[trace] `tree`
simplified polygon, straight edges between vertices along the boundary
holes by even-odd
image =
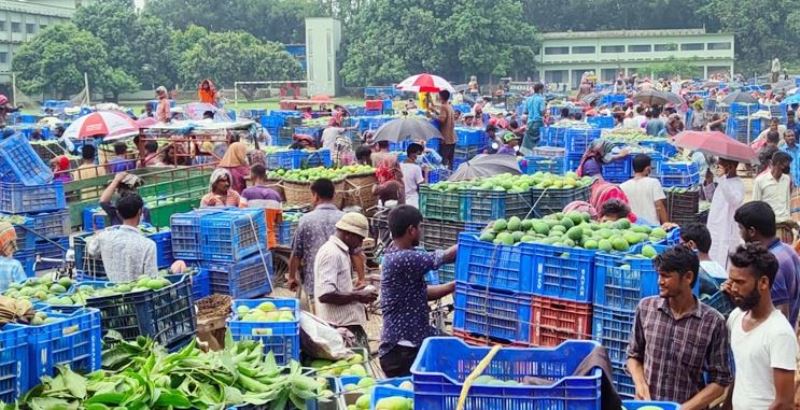
[[[770,62],[774,57],[797,60],[795,47],[800,37],[800,24],[797,19],[800,15],[800,0],[752,0],[748,1],[740,0],[712,0],[700,11],[704,14],[718,17],[721,31],[733,33],[735,37],[735,49],[738,66],[745,71],[756,70],[768,71]]]
[[[455,4],[442,0],[374,0],[363,5],[345,35],[345,53],[341,73],[345,82],[353,87],[374,84],[390,84],[401,80],[406,76],[422,72],[435,72],[454,82],[465,81],[471,73],[485,77],[532,72],[535,43],[534,28],[518,18],[522,13],[522,4],[517,0],[500,0],[490,3],[477,0],[465,0]]]
[[[145,13],[158,17],[176,29],[185,29],[194,24],[214,32],[235,31],[245,31],[262,40],[286,43],[303,43],[305,39],[304,18],[323,15],[320,1],[314,0],[150,0],[145,7]]]
[[[99,2],[94,2],[78,9],[72,19],[76,26],[91,33],[96,37],[100,39],[107,45],[108,61],[112,67],[132,73],[136,73],[142,68],[141,58],[136,49],[140,33],[137,14],[132,0],[104,0]]]
[[[110,66],[105,43],[87,31],[79,29],[71,22],[51,26],[42,31],[31,41],[24,44],[16,51],[12,69],[18,73],[19,86],[23,92],[31,94],[43,92],[53,93],[60,99],[79,92],[84,88],[84,73],[88,74],[91,89],[116,94],[134,89],[137,85],[135,80],[126,73]]]
[[[178,69],[180,78],[184,85],[195,84],[206,78],[210,78],[220,85],[232,86],[236,81],[259,80],[296,80],[301,78],[301,66],[279,43],[263,42],[248,33],[240,32],[226,32],[224,33],[210,33],[180,54]],[[200,30],[194,30],[195,35],[200,34]]]

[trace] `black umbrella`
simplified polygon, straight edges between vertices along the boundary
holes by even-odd
[[[456,171],[447,179],[451,182],[473,180],[479,178],[492,176],[507,173],[518,175],[522,173],[520,169],[517,157],[513,155],[499,154],[491,155],[479,155],[468,161],[460,165]]]
[[[729,105],[733,103],[738,103],[753,104],[758,103],[758,100],[754,97],[748,92],[742,91],[734,91],[725,97],[722,102]]]
[[[427,120],[416,118],[399,118],[388,122],[379,128],[373,137],[373,141],[389,141],[394,142],[403,141],[409,139],[415,141],[424,140],[426,141],[432,138],[442,138],[441,132]]]
[[[652,106],[658,106],[663,105],[670,102],[666,95],[659,91],[652,89],[646,89],[636,93],[632,99],[637,102],[645,103]]]
[[[677,94],[670,92],[663,92],[664,97],[666,98],[668,102],[673,104],[676,105],[681,105],[686,102],[685,101],[682,97]]]

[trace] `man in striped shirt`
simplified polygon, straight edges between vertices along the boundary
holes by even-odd
[[[355,289],[353,283],[351,253],[362,246],[363,240],[368,236],[369,224],[365,216],[359,213],[352,212],[343,215],[336,225],[336,232],[319,250],[316,255],[314,265],[314,281],[315,311],[318,316],[335,327],[347,329],[355,336],[360,346],[368,349],[368,338],[365,330],[366,318],[365,304],[375,301],[377,297],[377,291],[373,289]]]

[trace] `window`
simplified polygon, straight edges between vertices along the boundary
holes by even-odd
[[[13,33],[17,33],[21,32],[21,23],[17,22],[12,22],[11,25],[11,30]]]
[[[677,44],[657,44],[653,47],[656,52],[675,51],[678,49]]]
[[[575,46],[573,47],[572,48],[572,53],[575,54],[594,54],[596,49],[594,46]]]
[[[564,55],[569,54],[569,47],[545,47],[544,51],[545,55]]]
[[[610,46],[601,46],[601,52],[604,53],[624,53],[625,51],[625,46],[623,45],[614,45]]]
[[[684,51],[693,51],[704,50],[704,44],[702,43],[684,43],[686,44],[681,44],[681,50]]]
[[[5,31],[6,29],[6,22],[4,21],[0,21],[0,31]]]
[[[647,44],[649,45],[629,45],[628,48],[628,52],[650,52],[651,50],[651,45]]]
[[[40,26],[40,30],[45,30],[48,26],[45,24],[41,24]]]
[[[35,33],[35,24],[29,23],[27,23],[26,26],[26,33],[31,34]]]
[[[6,52],[0,52],[0,64],[6,64],[8,60],[8,53]]]
[[[708,43],[707,45],[707,49],[710,50],[730,50],[731,48],[731,43],[729,42],[715,42],[713,43]]]

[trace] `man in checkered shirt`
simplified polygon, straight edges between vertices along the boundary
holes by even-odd
[[[658,273],[659,295],[642,299],[636,310],[633,329],[629,340],[627,365],[635,385],[636,399],[680,402],[685,409],[704,409],[721,395],[732,381],[729,336],[724,317],[719,312],[698,300],[692,293],[699,268],[699,258],[690,250],[682,245],[669,249],[655,258],[654,265]],[[708,372],[707,384],[703,373]]]

